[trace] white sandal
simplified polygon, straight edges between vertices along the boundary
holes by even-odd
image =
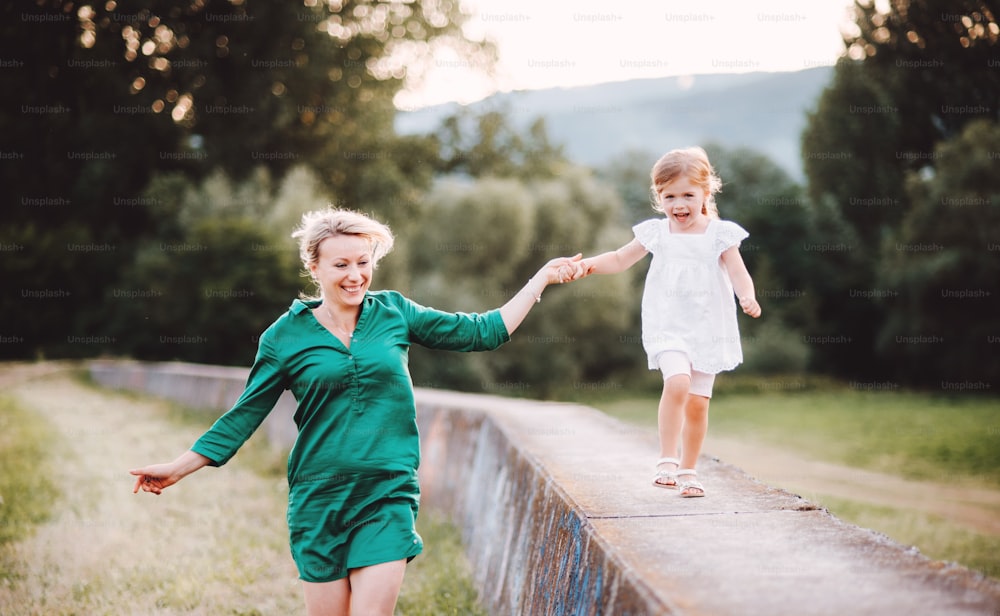
[[[661,457],[656,464],[656,473],[653,480],[653,486],[668,489],[678,489],[677,469],[680,465],[680,460],[672,457]],[[662,464],[674,464],[676,468],[668,470],[659,468]],[[671,481],[673,483],[663,483],[661,480]]]
[[[705,487],[696,479],[697,473],[695,469],[679,469],[674,473],[679,482],[678,487],[680,491],[680,496],[684,498],[705,497]],[[679,479],[682,477],[691,477],[688,479]],[[700,492],[694,492],[691,490],[697,490]]]

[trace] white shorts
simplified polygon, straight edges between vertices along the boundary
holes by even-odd
[[[692,369],[690,360],[685,352],[679,351],[665,351],[657,356],[657,363],[665,380],[673,376],[682,374],[690,377],[690,394],[711,398],[715,375],[698,371]]]

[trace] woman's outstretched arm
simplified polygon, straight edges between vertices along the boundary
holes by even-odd
[[[151,492],[158,495],[167,487],[176,483],[186,476],[212,463],[210,459],[189,449],[171,462],[151,465],[130,470],[130,474],[137,477],[133,493],[137,493],[141,488],[144,492]]]
[[[501,316],[509,335],[513,333],[519,326],[535,304],[539,302],[543,291],[550,284],[557,284],[575,280],[583,275],[580,265],[582,254],[578,254],[571,258],[563,257],[550,260],[506,303],[500,309]]]

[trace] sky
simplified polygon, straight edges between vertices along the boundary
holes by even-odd
[[[466,36],[473,39],[492,38],[499,48],[495,74],[489,77],[480,65],[449,50],[440,51],[428,65],[421,83],[402,92],[396,98],[397,108],[410,109],[447,102],[471,103],[499,91],[564,87],[646,78],[676,76],[685,84],[696,74],[765,71],[792,71],[833,64],[843,52],[842,32],[853,27],[850,10],[852,0],[618,0],[614,2],[591,0],[457,0],[471,16],[465,26]]]

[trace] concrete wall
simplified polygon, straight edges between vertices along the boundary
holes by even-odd
[[[460,527],[482,600],[492,614],[740,614],[880,614],[1000,614],[1000,584],[958,566],[933,561],[878,534],[842,522],[800,497],[763,485],[730,465],[705,456],[698,468],[710,494],[702,499],[680,499],[676,492],[650,487],[652,464],[658,455],[654,436],[582,406],[417,389],[417,403],[423,455],[421,469],[422,507],[447,513]],[[161,395],[195,407],[227,408],[241,392],[247,370],[176,364],[93,362],[90,372],[98,383]],[[283,402],[264,427],[277,443],[289,443],[291,408]]]
[[[229,408],[237,400],[244,389],[249,372],[247,368],[230,367],[174,362],[145,362],[96,360],[89,363],[89,374],[98,384],[111,388],[142,392],[173,401],[192,408],[206,410],[206,430],[217,416]],[[295,440],[297,431],[292,418],[296,407],[296,402],[289,391],[285,391],[261,428],[266,434],[269,441],[279,447],[290,448]]]

